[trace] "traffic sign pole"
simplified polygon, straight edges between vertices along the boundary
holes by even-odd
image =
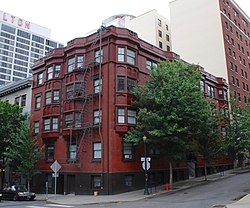
[[[55,195],[56,196],[57,181],[57,172],[61,169],[61,165],[59,164],[57,160],[49,167],[54,171],[55,177],[55,193],[54,191]]]

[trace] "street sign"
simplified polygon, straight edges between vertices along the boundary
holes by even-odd
[[[61,169],[61,165],[59,164],[57,160],[49,167],[56,173]]]
[[[59,173],[52,173],[52,177],[59,177]]]
[[[146,165],[148,171],[150,168],[150,163],[149,163],[151,160],[151,158],[149,157],[146,158],[146,163],[148,164],[145,164],[145,158],[143,157],[142,156],[141,160],[143,163],[142,162],[142,167],[145,171],[145,167]]]
[[[57,180],[56,180],[59,175],[57,172],[61,169],[61,165],[59,164],[57,160],[49,167],[54,171],[55,185],[55,195],[56,197],[57,184]],[[53,173],[52,176],[53,178]]]

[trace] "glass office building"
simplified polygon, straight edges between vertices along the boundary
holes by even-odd
[[[55,48],[60,48],[64,46],[58,42],[54,41],[50,39],[50,29],[46,28],[25,20],[15,16],[2,11],[0,11],[0,86],[2,86],[14,81],[14,82],[28,77],[32,75],[31,68],[34,62],[39,59],[45,55],[51,50]]]

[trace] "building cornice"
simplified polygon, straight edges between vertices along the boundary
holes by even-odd
[[[30,87],[32,86],[32,83],[33,77],[32,76],[25,79],[18,82],[15,82],[7,85],[0,88],[0,98],[2,97],[13,93]]]

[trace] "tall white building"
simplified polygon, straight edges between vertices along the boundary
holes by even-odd
[[[127,15],[125,14],[115,15],[108,18],[103,21],[102,24],[106,26],[113,25],[117,27],[127,28],[134,32],[138,34],[139,38],[149,43],[166,51],[170,51],[171,49],[169,20],[165,18],[165,17],[161,15],[155,10],[151,10],[138,16]]]
[[[250,19],[244,11],[244,8],[240,8],[237,4],[237,0],[175,0],[170,3],[171,34],[172,38],[172,46],[174,51],[179,54],[182,58],[188,62],[198,64],[205,68],[210,73],[216,76],[226,79],[232,92],[234,97],[242,104],[250,102],[249,94],[250,90],[250,22],[249,24]]]
[[[50,36],[51,32],[50,29],[43,27],[23,19],[7,13],[0,10],[0,86],[5,85],[11,82],[20,80],[29,77],[31,74],[31,68],[35,60],[36,60],[44,56],[49,50],[56,48],[63,47],[63,45],[58,42],[50,40]]]

